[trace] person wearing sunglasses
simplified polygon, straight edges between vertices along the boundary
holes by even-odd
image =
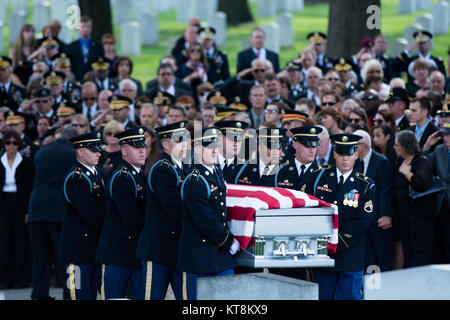
[[[215,45],[215,38],[216,30],[211,27],[207,27],[203,28],[200,28],[198,33],[201,42],[205,51],[206,56],[208,60],[209,65],[211,69],[209,81],[214,84],[219,81],[227,81],[230,77],[228,59],[227,55],[221,51],[218,50]]]
[[[90,128],[87,118],[84,115],[80,114],[75,114],[72,118],[71,122],[71,126],[75,128],[79,133],[79,134],[83,134],[87,133],[91,131]]]
[[[209,75],[208,73],[209,67],[208,61],[202,46],[200,42],[195,42],[190,45],[185,54],[189,59],[179,67],[176,73],[176,76],[181,79],[185,82],[190,83],[192,88],[196,88],[200,83],[208,81]]]
[[[347,119],[348,123],[356,123],[363,124],[367,126],[368,126],[368,117],[366,111],[361,107],[355,107],[350,113],[348,118]]]
[[[325,91],[323,94],[321,101],[321,109],[325,109],[331,107],[336,108],[334,109],[340,110],[339,98],[335,92],[331,91]]]
[[[50,119],[51,125],[55,124],[58,120],[57,113],[52,109],[53,102],[51,96],[51,91],[46,88],[39,88],[33,95],[33,102],[36,107],[38,111],[37,116],[40,117],[46,117]]]
[[[94,120],[96,112],[98,108],[98,102],[97,104],[98,96],[98,92],[97,85],[91,81],[86,81],[82,86],[81,94],[82,106],[82,113],[89,121],[89,123]]]
[[[30,158],[23,157],[19,151],[24,146],[19,134],[16,131],[10,130],[5,132],[1,145],[5,152],[0,158],[0,200],[1,204],[0,213],[0,224],[2,228],[0,235],[0,288],[4,289],[11,288],[23,288],[29,283],[28,270],[28,249],[26,216],[27,218],[29,197],[32,189],[33,163]]]
[[[101,156],[98,165],[99,168],[101,168],[101,175],[105,180],[109,177],[112,171],[116,169],[122,160],[119,142],[115,135],[116,134],[124,131],[122,125],[117,121],[111,120],[104,126],[103,131],[103,141],[105,142],[104,151]]]

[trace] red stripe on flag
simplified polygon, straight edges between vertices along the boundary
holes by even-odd
[[[227,192],[227,197],[245,198],[246,197],[259,199],[260,200],[267,203],[269,207],[268,209],[278,209],[280,208],[280,204],[278,200],[270,195],[263,191],[258,190],[254,191],[244,190],[240,190],[228,189]]]
[[[289,189],[277,188],[273,188],[275,189],[283,196],[288,197],[292,200],[293,206],[293,208],[297,208],[304,207],[305,205],[305,201],[304,199],[296,198],[293,193],[288,190]]]
[[[244,221],[254,221],[254,214],[256,211],[255,209],[250,207],[245,207],[235,206],[233,207],[227,207],[227,221],[230,221],[231,219],[235,220]]]

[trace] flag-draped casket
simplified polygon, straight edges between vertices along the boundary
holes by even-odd
[[[227,217],[230,230],[234,237],[240,242],[241,250],[236,256],[237,265],[258,268],[320,267],[330,267],[334,266],[334,260],[328,257],[327,252],[335,253],[337,245],[338,215],[337,206],[323,201],[301,191],[279,188],[239,185],[227,184]]]

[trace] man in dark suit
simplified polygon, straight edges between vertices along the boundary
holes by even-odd
[[[181,195],[183,202],[182,232],[180,238],[177,267],[183,274],[183,299],[195,300],[197,296],[197,279],[202,277],[230,275],[234,274],[235,263],[231,257],[239,251],[239,243],[230,232],[227,224],[226,211],[226,185],[220,169],[216,167],[218,149],[220,144],[218,138],[220,133],[218,127],[202,128],[198,134],[194,134],[193,147],[196,161],[190,174],[186,177],[181,189]]]
[[[68,127],[63,130],[61,137],[52,144],[39,150],[36,154],[34,160],[35,175],[33,190],[30,197],[29,210],[29,226],[32,261],[32,276],[33,288],[31,298],[35,300],[42,300],[55,299],[49,296],[50,273],[52,257],[57,257],[57,251],[60,234],[62,218],[64,211],[64,199],[62,190],[65,176],[75,162],[76,158],[72,145],[68,140],[78,135],[78,131],[72,127]],[[66,279],[64,267],[59,261],[55,261],[56,271],[60,284],[63,285]],[[67,289],[63,286],[65,299],[69,297]]]
[[[172,67],[173,75],[174,75],[172,84],[176,87],[178,87],[184,90],[185,91],[192,93],[192,89],[190,84],[183,81],[177,77],[176,76],[176,72],[178,67],[177,64],[176,59],[171,55],[167,55],[161,59],[159,65],[168,64]],[[150,80],[146,84],[146,92],[150,92],[159,86],[159,82],[158,78]]]
[[[179,38],[175,44],[174,48],[171,50],[171,54],[175,57],[178,65],[181,65],[187,61],[187,57],[186,52],[189,48],[191,44],[198,41],[198,33],[200,26],[200,22],[195,20],[191,20],[190,25],[186,28],[184,32],[184,36]]]
[[[420,148],[422,148],[426,142],[429,136],[439,129],[431,123],[430,115],[431,109],[431,104],[427,97],[417,97],[412,100],[409,107],[410,113],[410,120],[416,123],[408,129],[414,132],[419,143]]]
[[[155,129],[158,133],[158,138],[163,148],[163,152],[159,160],[151,169],[147,182],[147,200],[145,224],[138,242],[137,257],[141,260],[144,276],[145,300],[164,300],[169,282],[178,301],[182,298],[182,274],[176,269],[179,239],[182,229],[181,222],[183,210],[183,206],[180,192],[182,184],[185,178],[182,161],[185,157],[187,152],[187,134],[186,127],[187,121],[182,121],[159,127]]]
[[[90,132],[71,139],[77,155],[77,160],[75,164],[66,176],[63,188],[65,209],[62,222],[59,256],[60,260],[65,266],[68,276],[66,284],[69,291],[71,300],[96,300],[100,268],[95,262],[95,258],[99,239],[103,224],[105,209],[104,203],[105,199],[104,183],[96,167],[102,151],[101,144],[101,132]]]
[[[364,270],[368,270],[369,266],[378,266],[381,272],[392,270],[392,233],[391,229],[392,225],[392,189],[393,179],[391,166],[387,158],[383,155],[371,149],[371,137],[365,130],[358,130],[353,133],[363,137],[358,143],[358,154],[360,161],[360,172],[372,179],[376,187],[375,191],[374,212],[369,228],[365,244],[365,265]]]
[[[352,134],[337,134],[331,136],[336,166],[332,166],[323,170],[315,184],[314,191],[314,196],[320,199],[338,206],[339,214],[339,238],[336,253],[327,253],[335,261],[334,268],[314,269],[314,281],[319,284],[319,300],[361,300],[361,294],[364,263],[364,246],[367,230],[373,217],[375,197],[375,184],[370,178],[357,171],[354,167],[355,162],[358,156],[357,151],[357,142],[362,137]]]
[[[184,89],[180,86],[176,85],[175,76],[174,69],[173,71],[172,65],[168,64],[160,64],[158,70],[157,83],[153,86],[148,89],[145,94],[152,100],[157,96],[158,92],[168,93],[176,99],[183,95],[188,95],[192,96],[192,93]]]
[[[425,30],[420,31],[416,31],[413,36],[416,41],[412,44],[393,61],[392,69],[396,72],[401,72],[403,71],[407,73],[409,82],[414,81],[415,77],[413,70],[414,61],[419,58],[425,60],[429,65],[431,69],[436,69],[442,72],[442,73],[446,78],[446,72],[444,64],[442,58],[433,57],[430,52],[432,45],[431,39],[433,38],[433,34]],[[410,56],[411,51],[415,48],[418,48],[419,54],[418,55]]]
[[[445,187],[445,192],[439,194],[438,201],[438,215],[436,218],[435,238],[433,252],[433,257],[434,263],[450,263],[450,121],[441,126],[440,133],[444,144],[437,146],[435,150],[427,156],[432,164],[434,174],[440,178]]]
[[[397,130],[400,131],[406,129],[410,126],[409,121],[406,117],[404,113],[406,109],[408,109],[410,102],[408,95],[408,93],[405,89],[401,88],[392,88],[388,96],[384,102],[389,105],[389,109],[393,112],[395,119]]]
[[[334,59],[329,56],[325,55],[326,39],[326,35],[321,32],[312,32],[307,35],[307,39],[312,47],[312,49],[316,52],[317,58],[316,66],[320,68],[325,75],[328,70],[333,69]]]
[[[392,78],[401,76],[401,74],[392,70],[392,64],[394,59],[386,54],[387,46],[387,40],[385,35],[380,34],[375,37],[374,42],[373,51],[374,49],[373,57],[379,61],[382,67],[384,76],[383,81],[388,84]]]
[[[106,211],[103,229],[99,241],[96,258],[96,262],[102,264],[102,276],[101,295],[102,299],[125,298],[128,283],[132,283],[133,299],[142,299],[143,290],[142,272],[141,267],[136,255],[137,242],[144,224],[146,197],[145,178],[142,168],[146,159],[145,127],[137,127],[114,135],[119,139],[123,160],[110,177],[106,185]]]
[[[250,68],[253,60],[257,58],[267,59],[272,63],[274,72],[277,73],[279,72],[279,58],[278,54],[268,49],[264,48],[265,34],[263,30],[259,28],[253,30],[251,38],[251,48],[242,51],[238,53],[237,72],[238,73],[246,69]]]
[[[101,56],[105,55],[104,54],[103,46],[99,43],[95,42],[91,37],[92,29],[92,19],[86,16],[82,16],[80,20],[80,28],[79,30],[80,38],[71,43],[67,45],[66,49],[66,53],[68,54],[71,61],[72,72],[73,72],[75,76],[77,81],[81,81],[86,73],[90,70],[90,62]]]

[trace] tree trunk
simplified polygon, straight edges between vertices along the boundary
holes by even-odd
[[[92,38],[96,41],[100,41],[103,34],[108,33],[113,33],[110,4],[110,0],[94,0],[96,1],[88,0],[78,0],[81,12],[81,16],[86,15],[91,17],[93,21]]]
[[[247,0],[219,0],[218,5],[218,10],[227,14],[227,23],[234,26],[243,23],[250,22],[254,21],[252,14],[251,14]]]
[[[365,37],[374,37],[380,33],[381,16],[375,17],[375,23],[379,25],[374,28],[374,16],[372,12],[367,13],[368,8],[373,5],[378,6],[380,12],[380,0],[330,0],[329,16],[328,27],[327,54],[333,57],[349,57],[359,51],[359,42]]]

